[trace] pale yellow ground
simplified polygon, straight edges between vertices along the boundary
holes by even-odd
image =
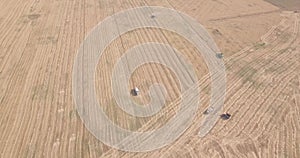
[[[299,13],[283,11],[275,6],[261,0],[210,0],[155,0],[151,1],[125,0],[86,0],[82,1],[68,0],[45,1],[41,0],[2,0],[0,14],[0,157],[158,157],[299,157],[300,153],[300,75],[300,60]],[[122,10],[143,5],[155,5],[173,8],[184,12],[194,18],[206,27],[224,54],[227,76],[227,93],[224,111],[232,114],[232,118],[227,121],[220,120],[206,137],[200,139],[197,135],[202,117],[202,113],[208,105],[210,83],[207,74],[207,69],[201,57],[195,56],[196,52],[194,47],[176,34],[166,31],[154,29],[143,29],[125,34],[112,43],[107,49],[97,68],[97,82],[99,100],[107,111],[110,118],[122,127],[140,131],[157,128],[167,121],[176,111],[179,93],[177,80],[172,78],[173,73],[160,65],[152,64],[146,65],[134,73],[129,87],[138,84],[142,92],[146,92],[152,83],[159,82],[165,84],[169,93],[166,107],[159,115],[152,118],[141,119],[132,117],[127,115],[115,107],[111,95],[109,81],[112,67],[118,57],[128,49],[136,44],[152,41],[168,43],[177,48],[193,63],[201,84],[203,98],[193,125],[177,141],[162,149],[146,153],[128,153],[119,151],[104,145],[90,134],[84,126],[76,112],[72,96],[72,68],[77,49],[84,38],[92,29],[97,24],[106,17]],[[141,103],[146,103],[150,100],[147,95],[143,95],[138,98],[132,98]],[[105,93],[100,93],[105,89]]]

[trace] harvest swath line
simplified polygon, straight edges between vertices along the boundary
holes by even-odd
[[[266,52],[262,52],[263,55],[260,56],[256,59],[262,58],[264,56],[269,56],[273,54],[266,54]],[[228,65],[226,66],[230,68],[234,65],[232,63],[232,66]],[[254,62],[250,62],[249,64],[254,63],[254,65],[258,64]],[[229,98],[232,96],[228,96],[228,100],[232,100]],[[278,44],[280,43],[276,43],[275,46]],[[251,54],[256,55],[254,53]],[[273,50],[273,48],[270,49]],[[249,55],[246,56],[248,57]],[[248,54],[250,53],[246,53]],[[269,52],[270,52],[270,51],[269,50]],[[244,57],[245,59],[245,56]],[[235,83],[236,83],[236,82],[235,81]]]
[[[151,122],[150,120],[149,122]],[[108,156],[108,153],[107,154]]]
[[[285,88],[285,87],[284,86],[284,88]]]
[[[249,94],[248,92],[249,96],[253,96],[253,94],[255,94],[257,90],[256,89],[252,89],[255,90],[251,93]],[[237,99],[240,100],[244,100],[242,101],[250,100],[247,98],[245,99]],[[237,105],[235,104],[241,105],[236,102],[233,104],[232,105]],[[236,111],[236,112],[233,113],[235,113],[240,110],[240,109],[239,107]],[[239,115],[240,113],[242,117],[244,115],[243,113],[242,115],[239,111]],[[270,96],[272,94],[272,90],[271,89]],[[242,95],[240,96],[245,96],[240,93],[237,93]],[[239,120],[238,122],[235,124],[238,124]],[[289,75],[288,73],[287,77]],[[260,104],[259,104],[257,105],[262,105]],[[230,109],[231,108],[227,109],[230,110]],[[294,70],[293,68],[292,70]],[[261,94],[260,92],[259,94]],[[257,99],[256,101],[258,101]],[[254,102],[253,104],[255,104]],[[229,106],[231,107],[233,106]]]
[[[31,59],[29,58],[32,56],[27,56],[23,54],[30,53],[27,51],[26,53],[26,50],[22,52],[21,57],[22,57],[24,58],[20,58],[18,62],[17,61],[18,64],[16,68],[15,69],[19,68],[20,67],[24,69],[24,65],[23,67],[22,62],[22,60],[24,64],[28,62],[24,62],[27,60],[28,60],[27,58]],[[31,31],[28,31],[28,37],[30,37],[31,33]],[[14,116],[12,115],[11,114],[12,110],[10,110],[8,114],[11,116]],[[13,71],[15,72],[11,75],[15,75],[16,72],[17,74],[17,71]],[[11,132],[9,136],[8,134],[8,137],[9,139],[12,134]],[[6,90],[5,94],[9,93],[7,91]],[[10,84],[12,81],[14,80],[10,80]],[[11,85],[9,84],[8,84],[9,86],[7,88]],[[13,103],[10,104],[13,105]],[[29,67],[31,66],[30,64]],[[18,114],[17,117],[19,116]],[[14,124],[16,123],[15,121]],[[25,42],[27,42],[26,40]],[[25,61],[23,61],[24,59]],[[21,91],[20,89],[19,91]],[[17,91],[16,93],[18,93]],[[13,109],[12,107],[11,109]],[[7,147],[6,145],[5,147]],[[6,130],[5,131],[6,133]]]
[[[26,125],[27,129],[31,129],[33,130],[31,131],[35,131],[36,130],[35,126],[40,126],[37,124],[41,124],[37,122],[34,122],[41,119],[38,119],[40,114],[40,107],[36,106],[32,106],[34,107],[38,107],[34,110],[33,108],[34,111],[30,113],[37,114],[32,116],[34,117],[29,118],[34,120],[36,121],[29,121],[30,123],[27,127]],[[37,140],[31,139],[35,137],[35,136],[33,135],[38,133],[30,132],[30,130],[26,130],[27,133],[28,131],[28,134],[32,135],[28,137],[32,138],[30,139],[30,141],[34,140],[35,141]],[[42,103],[43,102],[39,101],[36,103],[32,105],[38,105]],[[43,77],[39,75],[41,74],[37,74],[39,77],[36,78]],[[43,83],[45,82],[45,78],[42,82]],[[33,97],[29,97],[27,98],[31,98]],[[50,85],[47,86],[50,87]],[[42,52],[44,51],[43,49]],[[42,58],[45,59],[47,58]],[[35,95],[34,98],[36,97]],[[41,61],[43,61],[42,59]],[[47,87],[46,89],[48,89]],[[24,120],[23,118],[22,120]],[[38,84],[38,81],[37,82]],[[38,91],[38,88],[37,89]],[[33,119],[34,118],[36,119]],[[25,135],[26,137],[26,134]]]
[[[278,58],[278,57],[277,56],[277,58]],[[279,57],[279,59],[280,59],[280,58]],[[240,94],[240,93],[239,92],[239,94]],[[242,96],[242,95],[241,94],[241,96]],[[246,100],[247,100],[247,99],[246,98]]]
[[[50,105],[58,105],[54,107],[53,108],[49,107],[50,115],[48,115],[48,120],[51,120],[50,124],[53,126],[57,125],[58,128],[52,128],[52,130],[50,130],[48,129],[46,133],[50,135],[52,137],[46,137],[52,139],[46,139],[46,143],[44,144],[47,144],[47,142],[52,143],[53,143],[53,147],[49,145],[52,150],[52,153],[47,153],[47,155],[52,155],[53,157],[53,152],[60,153],[56,149],[57,142],[55,142],[57,138],[58,140],[60,137],[56,135],[55,129],[57,129],[61,130],[61,126],[59,122],[60,117],[61,118],[60,114],[58,114],[59,104],[59,100],[61,99],[55,99],[54,97],[50,97],[48,101],[52,104]],[[64,58],[63,54],[59,54],[58,56],[54,56],[58,58],[54,61],[51,61],[49,68],[51,67],[55,67],[55,69],[57,72],[61,72],[63,70],[59,67],[64,63],[65,60],[63,58]],[[58,41],[57,48],[53,50],[52,48],[51,51],[52,52],[55,50],[63,50],[64,46],[63,42],[65,37],[68,37],[68,33],[65,31],[68,29],[62,29],[58,34],[59,38],[61,35],[62,41]],[[48,83],[53,86],[48,87],[50,90],[50,87],[53,87],[53,90],[55,93],[60,91],[60,85],[55,83],[59,83],[59,77],[61,76],[54,76],[54,80],[49,79],[48,82]],[[64,14],[62,15],[70,15],[70,13],[68,13],[70,9],[71,8],[67,7]],[[69,41],[66,41],[66,47],[64,48],[68,48]],[[62,20],[66,17],[62,16]],[[58,100],[57,101],[55,104],[54,100]],[[66,6],[70,6],[69,4],[66,4]],[[64,60],[60,60],[61,58]],[[54,114],[53,116],[50,114]],[[47,132],[51,131],[50,132],[50,133]],[[67,27],[69,26],[64,26]],[[54,118],[56,119],[51,119]],[[43,153],[38,153],[41,154]]]
[[[104,145],[92,136],[86,129],[74,111],[73,102],[71,95],[70,73],[76,49],[86,34],[97,22],[118,11],[143,5],[163,5],[182,10],[201,21],[209,25],[218,25],[222,32],[232,29],[217,22],[213,23],[207,22],[222,16],[226,17],[241,14],[250,14],[264,11],[268,12],[277,9],[259,1],[254,0],[255,6],[247,7],[248,2],[224,1],[221,5],[217,2],[193,1],[186,2],[182,1],[116,1],[115,5],[107,1],[58,1],[51,3],[31,0],[23,1],[17,0],[0,2],[3,6],[0,15],[0,75],[1,84],[0,89],[0,102],[1,106],[0,117],[1,140],[0,157],[34,156],[39,157],[98,157],[102,156],[115,157],[130,156],[134,157],[161,156],[177,157],[182,156],[198,157],[212,157],[214,153],[219,156],[230,157],[234,156],[238,157],[258,153],[259,157],[276,156],[281,157],[285,156],[294,157],[300,154],[298,150],[300,138],[298,132],[300,128],[298,119],[300,115],[299,106],[299,75],[298,71],[299,63],[290,57],[298,57],[293,53],[283,52],[287,57],[280,55],[279,51],[285,48],[298,46],[291,51],[299,51],[298,43],[299,22],[294,21],[294,31],[291,31],[291,15],[285,15],[287,20],[282,20],[281,24],[269,31],[269,38],[261,37],[261,41],[267,43],[264,48],[250,50],[256,47],[248,47],[232,55],[225,58],[229,73],[230,83],[226,105],[224,110],[240,110],[233,113],[232,121],[219,121],[209,136],[201,139],[196,136],[198,123],[202,116],[201,112],[195,117],[195,122],[185,134],[170,146],[158,151],[138,154],[119,152]],[[138,33],[134,32],[133,43],[156,39],[160,42],[181,45],[187,58],[192,58],[195,50],[189,47],[178,38],[162,31],[157,34],[150,34],[143,30]],[[153,65],[151,70],[141,66],[142,72],[151,72],[152,80],[162,80],[171,92],[179,90],[170,83],[177,82],[170,76],[161,76],[169,71],[161,70],[159,66]],[[249,64],[254,68],[262,66],[254,75],[255,82],[265,82],[274,78],[275,84],[268,82],[263,88],[256,90],[252,82],[242,83],[240,77],[233,74],[244,68],[244,78],[253,73],[245,64]],[[115,58],[131,47],[132,43],[126,43],[126,39],[133,36],[123,36],[122,43],[113,43],[112,47],[117,47],[118,51],[112,54],[110,58]],[[286,41],[280,42],[281,35],[276,39],[272,39],[277,33],[297,33],[296,41],[291,43],[290,38]],[[199,79],[198,87],[209,87],[209,76],[207,75]],[[264,76],[264,69],[281,66],[285,66],[276,72]],[[142,122],[143,126],[140,130],[150,128],[152,121],[159,119],[159,117]],[[177,110],[172,107],[178,104],[178,99],[174,99],[166,114],[172,114]],[[28,19],[28,15],[41,14],[36,20]],[[206,106],[209,100],[205,94],[201,104]],[[126,126],[127,122],[118,117],[117,121]],[[280,80],[287,82],[273,87],[267,87],[279,83]],[[57,39],[56,43],[52,43],[48,36]],[[226,11],[227,5],[232,5],[234,9]],[[251,94],[262,93],[262,98],[257,95],[248,97]],[[278,100],[273,100],[268,94],[276,96]],[[237,147],[249,148],[251,152],[243,150]],[[110,73],[106,72],[103,76],[107,78]],[[226,36],[230,40],[235,36]],[[250,99],[257,99],[253,104]],[[234,124],[235,120],[240,120],[239,123]],[[241,43],[237,42],[239,46],[244,48]],[[243,117],[254,117],[249,120]],[[143,98],[143,102],[147,102],[147,98]],[[265,103],[260,107],[255,105]],[[65,93],[58,93],[63,89]],[[32,97],[37,89],[36,96]],[[233,22],[241,20],[237,18]],[[136,80],[142,79],[136,76]],[[293,85],[287,84],[293,81]],[[288,24],[289,28],[283,26]],[[241,104],[246,102],[247,106]],[[210,10],[215,10],[212,14]],[[142,54],[144,58],[147,54]],[[242,100],[247,98],[247,102]],[[204,107],[200,107],[200,112]],[[293,89],[292,93],[289,89]]]
[[[229,20],[237,18],[249,17],[254,16],[263,15],[277,12],[281,12],[283,10],[277,9],[279,10],[268,11],[264,12],[260,12],[247,14],[243,14],[236,16],[223,17],[214,19],[210,19],[209,21],[216,21]]]

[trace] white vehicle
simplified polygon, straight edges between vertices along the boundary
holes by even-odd
[[[133,88],[131,92],[133,93],[131,94],[135,96],[139,95],[139,91],[140,92],[138,88],[136,86],[134,89]]]

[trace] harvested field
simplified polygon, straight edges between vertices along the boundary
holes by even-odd
[[[186,1],[182,0],[158,0],[148,1],[124,0],[72,1],[62,0],[53,2],[34,0],[5,0],[0,3],[1,8],[0,15],[0,107],[0,157],[159,157],[299,157],[300,131],[300,13],[292,11],[285,11],[263,0],[250,0],[246,1],[234,0],[213,1],[197,0]],[[225,121],[220,119],[209,134],[202,138],[198,136],[201,122],[204,117],[203,113],[209,104],[211,83],[207,67],[202,57],[196,55],[198,50],[189,42],[175,33],[164,30],[151,28],[135,30],[122,35],[111,43],[106,49],[97,66],[96,81],[96,88],[98,100],[111,120],[123,128],[135,131],[146,131],[156,129],[164,125],[178,111],[181,93],[179,89],[178,80],[168,68],[158,64],[147,64],[134,71],[127,89],[138,85],[141,91],[141,96],[131,98],[142,106],[150,101],[146,92],[153,83],[160,83],[164,84],[168,93],[165,107],[156,115],[152,117],[140,118],[129,115],[117,107],[112,95],[110,82],[113,66],[124,52],[136,45],[148,42],[158,42],[168,44],[180,51],[184,57],[192,63],[198,78],[198,87],[201,91],[201,103],[192,124],[182,136],[171,144],[163,148],[149,152],[137,153],[120,151],[105,145],[94,137],[85,127],[76,111],[72,94],[72,69],[77,51],[81,43],[87,35],[101,20],[119,11],[135,7],[146,6],[162,6],[175,9],[184,12],[194,18],[206,27],[224,55],[227,77],[227,92],[223,112],[227,112],[232,115],[230,119]],[[296,1],[290,2],[290,6],[297,6]]]

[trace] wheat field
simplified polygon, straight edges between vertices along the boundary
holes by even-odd
[[[238,0],[213,0],[209,1],[201,0],[141,0],[85,0],[81,1],[71,0],[57,0],[53,1],[35,0],[1,0],[0,5],[0,112],[0,157],[6,158],[11,157],[196,157],[300,157],[300,25],[300,11],[287,10],[261,0],[242,1]],[[96,81],[96,88],[98,99],[109,118],[121,127],[136,131],[144,131],[156,129],[162,126],[176,113],[180,99],[180,92],[177,79],[170,70],[158,64],[145,64],[133,73],[128,88],[138,85],[142,93],[140,97],[131,98],[142,105],[149,102],[148,90],[150,85],[154,83],[161,83],[165,85],[168,95],[165,108],[154,117],[140,118],[129,115],[117,107],[111,93],[110,81],[113,67],[119,57],[133,46],[147,42],[158,42],[168,44],[176,48],[192,63],[197,75],[202,98],[193,123],[181,137],[171,144],[163,148],[148,152],[138,153],[121,151],[108,146],[97,139],[88,131],[77,113],[72,96],[72,69],[76,55],[81,43],[93,28],[103,19],[120,11],[141,6],[161,6],[178,10],[187,14],[195,19],[207,29],[224,55],[223,59],[226,67],[227,80],[226,97],[223,111],[233,115],[229,120],[218,120],[209,134],[202,138],[197,135],[200,128],[200,124],[204,117],[203,112],[209,105],[211,83],[206,65],[201,56],[197,56],[197,49],[190,43],[175,33],[164,30],[151,28],[135,30],[122,35],[111,43],[106,49],[97,66]]]

